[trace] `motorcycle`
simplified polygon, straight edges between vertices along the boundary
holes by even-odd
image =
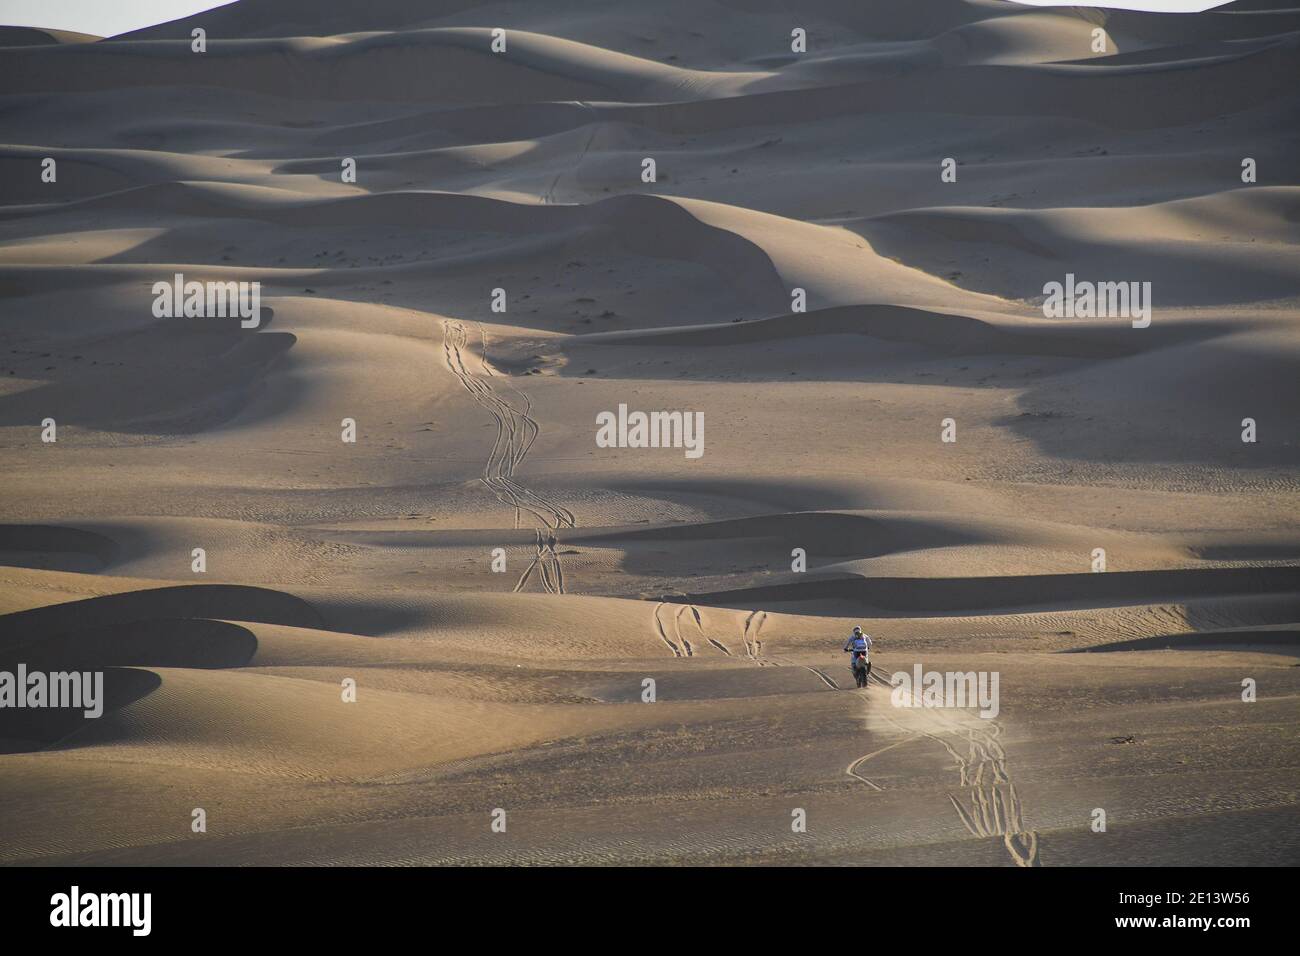
[[[865,688],[868,682],[869,672],[869,667],[866,654],[855,650],[852,655],[851,666],[854,677],[858,688]]]

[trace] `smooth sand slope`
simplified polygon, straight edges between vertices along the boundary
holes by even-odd
[[[0,669],[103,671],[105,714],[0,708],[0,862],[12,864],[679,863],[966,865],[1269,865],[1300,861],[1300,161],[1300,8],[1259,0],[1186,16],[1020,6],[998,0],[549,1],[245,0],[107,41],[58,31],[0,28],[0,482]],[[999,675],[998,711],[900,706],[886,679],[915,668]],[[597,415],[618,410],[703,412],[703,450],[598,446]],[[154,283],[261,283],[255,329],[229,317],[156,318]],[[1046,318],[1046,283],[1150,282],[1150,326],[1122,315]],[[839,647],[855,622],[876,637],[874,682],[856,690]]]

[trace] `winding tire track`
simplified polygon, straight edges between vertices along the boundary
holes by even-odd
[[[707,643],[727,656],[732,656],[730,649],[722,642],[708,635],[705,630],[703,624],[702,615],[698,607],[694,605],[687,605],[686,607],[690,612],[695,624],[696,629],[700,637],[704,639]],[[678,615],[679,623],[679,634],[680,632],[680,623],[681,611]]]
[[[571,169],[562,171],[554,176],[547,190],[540,198],[541,204],[555,204],[555,190],[565,171],[572,171],[576,177],[578,168],[587,155],[600,128],[599,123],[601,122],[599,114],[591,104],[585,101],[574,101],[580,106],[587,110],[592,116],[592,128],[579,155],[572,165]]]
[[[1037,832],[1026,829],[1023,820],[1023,804],[1009,773],[1006,754],[1000,740],[1002,727],[994,721],[976,717],[973,724],[933,709],[922,708],[917,700],[920,715],[937,725],[933,730],[910,730],[885,714],[885,719],[908,737],[901,741],[856,759],[845,772],[877,790],[881,788],[857,772],[858,768],[870,758],[915,739],[925,738],[940,744],[953,759],[959,774],[960,797],[949,792],[948,798],[960,821],[972,836],[979,838],[1001,837],[1005,848],[1015,864],[1021,867],[1039,867]],[[892,688],[888,682],[880,678],[879,683]]]
[[[879,786],[869,779],[861,775],[857,771],[860,766],[875,756],[920,738],[922,734],[912,734],[911,736],[860,757],[851,762],[846,769],[847,774],[856,778],[877,791],[883,791],[883,788]]]
[[[485,360],[487,348],[486,331],[477,322],[483,357],[478,361],[483,375],[472,373],[466,363],[466,354],[470,353],[468,329],[463,322],[444,318],[444,358],[449,369],[478,404],[489,412],[496,426],[495,438],[480,480],[505,504],[514,509],[514,527],[520,529],[523,513],[531,514],[537,526],[536,555],[517,581],[514,592],[524,590],[535,569],[546,593],[566,594],[563,571],[556,550],[555,529],[577,527],[573,512],[538,492],[520,485],[514,478],[515,472],[537,438],[541,428],[532,416],[532,400],[511,383],[511,388],[520,398],[520,408],[501,397],[488,380],[497,377]]]
[[[767,611],[751,611],[743,623],[742,638],[746,658],[761,666],[780,666],[779,664],[762,656],[762,642],[756,638],[767,617]]]
[[[746,657],[760,666],[782,666],[782,659],[786,663],[802,667],[814,675],[831,690],[841,689],[836,681],[821,669],[808,665],[799,664],[786,658],[774,659],[762,655],[762,641],[758,639],[758,635],[767,618],[767,611],[751,611],[743,625],[742,641]]]
[[[655,607],[652,614],[654,626],[659,637],[670,649],[675,657],[680,657],[684,656],[680,647],[669,638],[663,625],[660,615],[661,610],[666,606],[665,602],[659,602]]]
[[[652,613],[653,628],[656,634],[676,657],[694,657],[696,648],[707,644],[727,657],[735,656],[729,647],[722,641],[708,635],[704,627],[702,614],[697,606],[666,601],[658,601]],[[683,629],[682,622],[688,611],[698,637],[694,645]],[[672,628],[675,639],[669,637],[662,614],[670,605],[676,609],[672,613]],[[753,659],[748,640],[744,637],[745,657]],[[751,612],[749,620],[753,618],[756,612]],[[749,628],[746,620],[746,633]]]
[[[692,646],[682,633],[681,626],[681,617],[686,612],[687,606],[679,606],[673,618],[675,631],[678,639],[685,651],[685,656],[690,657],[695,655]]]

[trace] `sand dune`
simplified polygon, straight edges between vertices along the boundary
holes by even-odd
[[[1300,458],[1295,433],[1300,302],[1299,11],[1286,2],[1246,0],[1195,16],[1023,5],[997,0],[715,0],[518,2],[242,1],[115,38],[0,27],[0,294],[5,304],[0,362],[0,667],[104,673],[103,710],[0,708],[0,862],[8,864],[505,864],[1294,865],[1300,695]],[[1000,675],[998,709],[898,707],[888,679],[915,669]],[[703,451],[596,443],[597,416],[620,409],[703,414]],[[154,284],[259,283],[257,318],[157,316]],[[1150,282],[1150,325],[1125,314],[1051,316],[1048,284]],[[840,648],[855,622],[874,635],[875,682],[858,691]],[[1115,840],[1090,831],[1096,806],[1109,811]],[[809,831],[792,840],[791,807],[809,811]],[[508,837],[488,829],[495,807],[510,814]]]
[[[73,31],[47,29],[36,27],[2,26],[0,30],[0,46],[13,47],[32,45],[46,45],[60,43],[73,43],[94,42],[102,39],[102,37]]]

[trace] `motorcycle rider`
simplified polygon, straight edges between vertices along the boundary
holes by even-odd
[[[851,663],[852,670],[860,654],[866,669],[866,674],[869,679],[871,668],[869,657],[869,651],[873,642],[871,637],[863,632],[861,626],[854,626],[852,632],[843,649],[846,653],[852,650]]]

